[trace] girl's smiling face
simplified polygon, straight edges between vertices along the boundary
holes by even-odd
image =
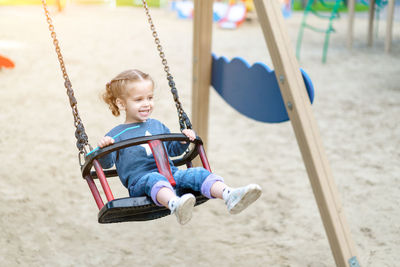
[[[131,81],[126,84],[126,94],[122,97],[116,100],[118,106],[120,110],[125,110],[126,116],[125,124],[145,122],[150,116],[153,110],[154,106],[154,98],[153,100],[154,92],[154,88],[152,80],[141,80],[139,81]]]

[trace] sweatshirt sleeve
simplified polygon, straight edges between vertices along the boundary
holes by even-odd
[[[114,151],[98,159],[103,169],[108,169],[114,166],[114,165],[116,161],[117,151]],[[113,131],[115,128],[104,135],[107,136],[113,136]]]
[[[189,147],[190,143],[188,142],[184,144],[183,144],[179,141],[167,141],[169,142],[165,142],[165,143],[167,150],[168,155],[172,157],[178,156],[185,152],[188,147]],[[164,132],[166,133],[170,133],[170,131],[163,123]]]
[[[100,158],[99,157],[99,161],[103,169],[108,169],[114,166],[116,159],[116,151],[114,151]]]
[[[169,141],[171,142],[167,142],[167,145],[168,155],[172,157],[178,156],[185,152],[185,150],[189,147],[190,143],[188,142],[184,144],[183,144],[178,141]]]

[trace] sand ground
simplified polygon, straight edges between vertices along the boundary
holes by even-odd
[[[221,200],[210,201],[195,209],[193,220],[186,226],[179,226],[173,216],[149,222],[103,225],[97,224],[97,208],[79,170],[72,117],[55,53],[41,7],[0,7],[0,53],[14,59],[16,68],[0,70],[0,157],[2,164],[0,172],[0,266],[334,266],[334,262],[291,124],[263,124],[244,117],[230,107],[212,90],[210,101],[210,121],[208,154],[213,170],[234,187],[254,181],[262,186],[263,194],[260,200],[240,215],[229,217]],[[327,65],[321,63],[323,35],[307,31],[302,48],[300,65],[312,79],[317,92],[313,109],[330,164],[362,266],[396,266],[400,260],[400,163],[400,22],[396,19],[394,23],[392,54],[383,53],[385,21],[380,21],[378,37],[372,49],[366,46],[366,14],[356,14],[354,50],[345,49],[347,22],[345,14],[334,24],[337,32],[331,36]],[[92,145],[107,131],[123,119],[113,117],[99,97],[106,82],[119,72],[128,68],[138,68],[150,73],[157,80],[155,117],[163,121],[174,131],[178,130],[175,108],[164,79],[164,74],[142,10],[133,8],[113,8],[105,6],[70,6],[60,14],[51,9],[69,75],[76,93],[79,109]],[[178,20],[174,13],[160,9],[152,12],[185,108],[190,115],[191,97],[192,20]],[[251,64],[259,61],[272,65],[257,19],[252,20],[236,30],[228,31],[214,27],[213,52],[230,58],[237,56],[243,57]],[[300,12],[285,20],[294,49],[301,18]],[[121,197],[128,195],[117,180],[111,180],[115,196]]]

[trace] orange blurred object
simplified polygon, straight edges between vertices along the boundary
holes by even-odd
[[[7,58],[0,55],[0,70],[3,67],[9,68],[13,68],[15,66],[14,62]]]

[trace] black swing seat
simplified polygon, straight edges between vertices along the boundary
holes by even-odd
[[[128,197],[116,199],[107,202],[100,210],[98,214],[98,223],[112,223],[132,221],[144,221],[157,219],[166,216],[170,214],[170,210],[164,207],[160,207],[155,204],[150,197],[146,196],[140,197]],[[186,164],[190,166],[191,161],[200,154],[205,155],[202,145],[202,141],[199,136],[192,142],[182,134],[164,134],[160,135],[156,135],[133,138],[122,141],[98,150],[86,157],[85,162],[82,166],[82,177],[89,175],[93,178],[98,178],[97,173],[91,170],[93,165],[93,161],[109,153],[128,147],[144,144],[154,140],[159,140],[163,142],[168,141],[183,141],[190,142],[194,144],[189,150],[179,157],[173,159],[174,166],[180,166]],[[179,195],[186,193],[192,193],[196,198],[196,206],[209,200],[198,192],[188,189],[176,193]],[[114,177],[119,175],[115,169],[102,171],[106,177]]]
[[[145,221],[157,219],[165,216],[170,215],[170,210],[164,207],[156,206],[150,197],[146,196],[141,197],[129,197],[117,199],[107,202],[99,212],[98,215],[98,223],[112,223],[132,221]],[[184,193],[191,193],[195,195],[196,199],[196,206],[203,203],[208,200],[198,192],[188,190]]]

